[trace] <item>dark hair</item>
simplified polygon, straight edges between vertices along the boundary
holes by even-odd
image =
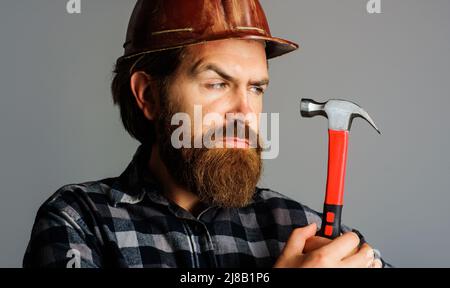
[[[143,71],[150,75],[157,83],[159,93],[158,98],[166,94],[162,92],[167,90],[168,80],[181,64],[184,49],[182,48],[158,52],[148,53],[143,56],[134,57],[130,59],[122,59],[116,63],[113,73],[113,78],[111,86],[112,96],[115,105],[119,106],[121,118],[123,124],[125,128],[132,137],[144,144],[152,144],[155,140],[155,123],[147,119],[137,104],[134,96],[131,90],[130,80],[133,73],[139,71]],[[160,101],[162,104],[164,101]]]

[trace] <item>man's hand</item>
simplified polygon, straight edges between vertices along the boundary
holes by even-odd
[[[358,249],[360,238],[353,232],[346,233],[333,240],[315,236],[318,227],[314,223],[305,227],[296,229],[292,233],[274,267],[277,268],[381,268],[382,264],[380,260],[374,258],[374,251],[369,245],[365,243]]]

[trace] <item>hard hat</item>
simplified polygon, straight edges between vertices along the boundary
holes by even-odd
[[[268,59],[276,57],[298,49],[298,44],[279,38],[272,37],[266,17],[262,7],[258,0],[138,0],[131,16],[124,45],[124,55],[118,61],[132,58],[154,52],[183,47],[216,40],[229,39],[250,39],[266,41],[266,53]]]

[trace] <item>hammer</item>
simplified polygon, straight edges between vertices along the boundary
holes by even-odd
[[[310,99],[302,99],[300,106],[301,116],[309,118],[319,115],[328,118],[329,126],[329,145],[328,166],[326,194],[322,218],[322,224],[318,235],[331,239],[338,237],[341,231],[341,217],[343,205],[344,188],[346,168],[348,144],[349,132],[354,118],[359,117],[364,119],[381,134],[374,122],[366,111],[356,104],[345,100],[330,100],[324,103],[316,102]]]

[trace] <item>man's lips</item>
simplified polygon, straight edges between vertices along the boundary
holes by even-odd
[[[233,147],[238,148],[249,148],[250,146],[249,140],[236,137],[225,137],[227,138],[223,138],[224,146],[226,148],[230,147],[230,145],[233,149]]]

